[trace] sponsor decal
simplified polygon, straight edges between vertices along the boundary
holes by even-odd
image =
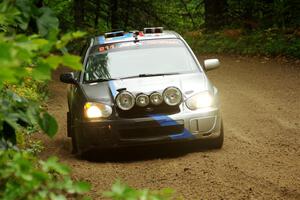
[[[112,45],[101,46],[98,48],[99,52],[102,52],[115,48],[115,44],[110,44]]]

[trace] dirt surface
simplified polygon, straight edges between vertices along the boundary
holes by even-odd
[[[122,150],[107,157],[109,158],[90,161],[77,158],[70,153],[70,140],[66,136],[66,117],[67,105],[66,96],[67,86],[58,82],[58,75],[63,70],[55,71],[53,80],[50,85],[49,109],[57,118],[60,126],[58,135],[53,140],[43,138],[46,149],[41,156],[45,157],[55,155],[73,168],[73,178],[89,181],[93,186],[90,196],[96,199],[102,199],[101,192],[109,189],[112,183],[117,179],[121,179],[132,187],[141,188],[160,189],[166,187],[170,187],[176,190],[179,196],[188,199],[300,199],[300,77],[300,64],[274,61],[266,58],[252,58],[228,56],[218,56],[222,64],[220,69],[208,73],[210,79],[218,88],[221,94],[222,112],[224,118],[225,136],[225,142],[222,150],[192,149],[188,148],[189,144],[176,146],[159,146],[136,149]]]

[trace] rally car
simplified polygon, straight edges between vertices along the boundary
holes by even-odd
[[[83,67],[81,71],[61,74],[60,81],[71,84],[68,93],[67,134],[72,138],[73,152],[80,154],[95,149],[103,149],[128,146],[196,140],[206,140],[214,148],[222,148],[224,135],[217,88],[207,78],[206,71],[216,68],[220,65],[218,58],[205,60],[202,67],[191,49],[180,35],[172,31],[165,31],[160,27],[154,28],[146,28],[142,31],[126,32],[122,31],[110,32],[97,37],[91,38],[83,53]]]

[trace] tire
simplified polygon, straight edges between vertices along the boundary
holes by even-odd
[[[71,114],[70,112],[67,112],[67,136],[70,137],[72,136],[72,129],[71,131],[72,127],[71,129],[72,125]]]
[[[216,138],[209,141],[209,147],[213,149],[221,149],[223,145],[224,141],[224,132],[223,125],[223,121],[221,121],[221,126],[220,133],[219,137]]]
[[[77,154],[78,152],[78,147],[76,138],[75,133],[74,136],[73,134],[71,138],[72,142],[72,154]]]
[[[67,112],[67,136],[70,137],[71,137],[72,145],[72,153],[75,154],[78,152],[78,148],[75,134],[74,133],[74,128],[72,128],[72,120],[71,113],[69,112]]]

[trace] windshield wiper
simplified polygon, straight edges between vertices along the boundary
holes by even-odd
[[[173,75],[179,74],[178,72],[174,72],[172,73],[158,73],[154,74],[156,73],[150,74],[151,73],[147,74],[142,74],[131,76],[118,78],[121,79],[128,79],[132,78],[147,77],[158,76]]]
[[[98,78],[100,79],[89,80],[85,80],[86,83],[90,83],[103,82],[113,80],[117,80],[115,79],[110,79],[102,78]]]
[[[113,80],[128,79],[132,78],[147,77],[158,76],[173,75],[179,74],[178,72],[174,72],[172,73],[159,73],[153,74],[155,73],[151,74],[150,73],[148,74],[142,74],[131,76],[126,77],[114,78],[109,79],[103,78],[96,79],[92,80],[85,80],[86,83],[90,83],[103,82]]]

